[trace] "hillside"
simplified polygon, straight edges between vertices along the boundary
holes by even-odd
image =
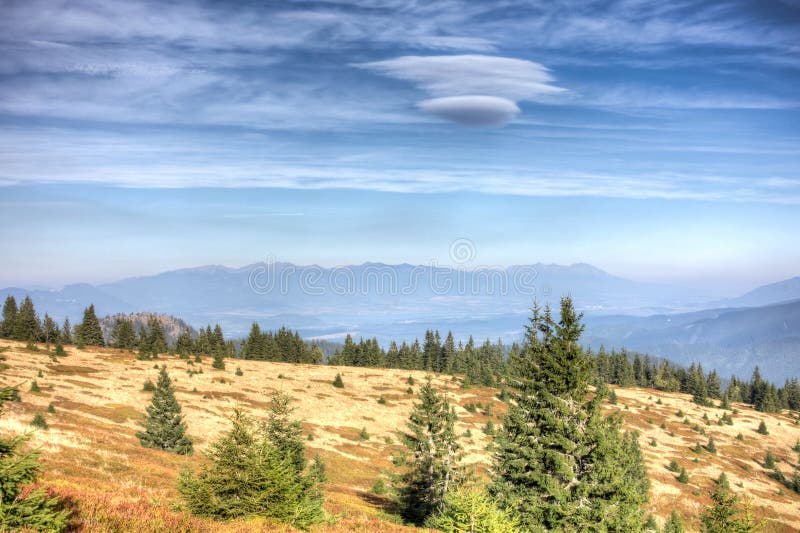
[[[711,309],[689,313],[635,317],[624,316],[588,317],[585,341],[593,346],[620,347],[658,355],[685,365],[699,361],[707,368],[714,368],[723,376],[749,377],[757,364],[766,378],[779,383],[800,373],[800,300],[786,302],[757,307]]]
[[[44,450],[44,484],[69,497],[82,516],[81,531],[96,532],[118,529],[145,531],[279,531],[286,530],[252,522],[220,523],[193,518],[177,510],[174,482],[180,470],[203,459],[201,453],[189,458],[142,448],[134,435],[150,394],[141,390],[144,379],[156,377],[153,361],[137,361],[132,354],[112,349],[67,349],[69,355],[53,363],[42,345],[35,352],[16,342],[0,341],[6,366],[0,374],[0,385],[21,384],[21,403],[9,403],[0,421],[0,431],[27,432],[34,413],[44,413],[50,429],[35,431],[32,442]],[[326,495],[326,509],[337,518],[336,523],[315,531],[414,531],[393,522],[389,501],[368,491],[383,470],[392,469],[389,458],[397,449],[397,430],[402,429],[414,397],[407,393],[409,375],[419,384],[424,372],[289,364],[228,360],[226,371],[212,371],[209,360],[197,365],[174,357],[162,356],[157,363],[168,365],[193,438],[199,451],[227,427],[226,417],[237,404],[259,417],[272,391],[286,391],[296,398],[296,415],[303,419],[309,452],[322,454],[330,481]],[[708,502],[707,493],[718,473],[725,470],[735,491],[749,495],[757,515],[766,519],[766,531],[791,531],[800,521],[800,497],[769,477],[761,463],[767,450],[772,450],[787,478],[798,461],[791,448],[800,437],[800,428],[789,416],[758,413],[740,404],[731,425],[716,425],[724,410],[693,405],[687,395],[642,389],[615,389],[619,403],[607,407],[621,412],[629,429],[637,429],[652,483],[650,509],[660,523],[675,508],[693,530],[699,509]],[[436,375],[433,381],[458,404],[459,430],[473,435],[466,442],[468,458],[483,473],[489,462],[485,448],[490,439],[481,430],[491,417],[497,425],[505,408],[492,388],[461,389],[449,376]],[[682,486],[665,466],[673,459],[688,470],[690,482]],[[717,454],[691,452],[696,443],[705,444],[710,435],[716,440]],[[465,405],[492,405],[490,418],[481,409],[471,414]],[[346,388],[336,389],[330,384],[338,371],[342,374]],[[755,433],[760,420],[764,420],[771,434],[764,436]],[[34,378],[42,390],[38,393],[27,392]],[[358,437],[362,427],[370,433],[367,441]],[[47,415],[46,408],[52,403],[56,413]],[[188,369],[202,369],[202,373],[189,375]],[[682,409],[689,423],[675,414]],[[235,376],[237,365],[244,375]]]
[[[194,336],[197,332],[193,328],[181,319],[173,316],[158,314],[154,313],[140,312],[141,313],[119,314],[104,317],[100,321],[100,325],[103,333],[104,339],[107,344],[111,344],[113,340],[112,333],[117,319],[128,319],[133,325],[134,331],[138,334],[143,328],[146,329],[150,320],[155,319],[158,321],[163,329],[166,342],[170,345],[174,345],[178,337],[186,330],[189,329]]]

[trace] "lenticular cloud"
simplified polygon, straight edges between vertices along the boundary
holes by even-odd
[[[464,95],[431,99],[420,102],[417,106],[422,110],[442,118],[462,125],[476,127],[497,127],[505,125],[515,117],[520,111],[516,103],[505,98],[479,95]]]
[[[361,68],[365,68],[399,80],[409,81],[430,94],[434,98],[418,102],[418,108],[439,117],[462,125],[481,127],[498,127],[506,124],[521,112],[517,101],[542,101],[566,90],[551,83],[554,81],[547,68],[536,62],[512,58],[480,55],[453,55],[449,56],[405,56],[387,60],[357,64]]]

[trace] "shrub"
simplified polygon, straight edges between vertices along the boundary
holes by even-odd
[[[772,450],[768,450],[766,453],[764,461],[764,467],[768,469],[774,469],[776,465],[776,460],[774,456],[771,451]]]
[[[406,391],[407,394],[410,395],[414,395],[414,391],[412,387],[409,386]]]
[[[36,380],[35,380],[31,382],[30,388],[30,392],[34,393],[38,393],[42,391],[41,390]]]
[[[236,376],[242,376],[243,374],[243,372],[240,367],[237,366],[235,373]]]
[[[716,453],[716,448],[715,443],[713,437],[710,437],[706,446],[706,450],[711,453]]]
[[[273,397],[269,423],[257,424],[237,408],[231,418],[232,426],[230,430],[209,446],[207,454],[209,462],[197,475],[188,470],[181,473],[177,487],[192,513],[200,516],[223,519],[245,518],[258,516],[285,522],[297,528],[307,529],[325,516],[322,507],[323,494],[319,484],[319,475],[313,467],[306,473],[306,462],[303,456],[305,448],[300,437],[299,423],[289,420],[288,402],[281,402],[282,394]]]
[[[367,428],[362,428],[360,432],[359,433],[359,438],[362,440],[369,440],[370,436],[366,429]]]
[[[409,376],[406,381],[407,384],[411,386],[413,386],[415,383],[415,381],[413,377],[411,376]]]
[[[144,391],[151,392],[155,391],[155,385],[149,378],[145,380],[142,390]]]
[[[493,422],[490,419],[486,424],[483,429],[483,433],[490,436],[495,434],[495,430]]]
[[[335,378],[332,383],[334,387],[339,388],[344,388],[344,383],[341,374],[337,373]]]
[[[378,400],[377,399],[377,403],[382,404],[380,405],[384,405],[387,403],[386,400],[383,396],[380,396]]]
[[[680,418],[685,416],[684,412],[681,410],[679,410],[676,414],[676,416]]]
[[[467,412],[471,413],[475,413],[477,410],[477,406],[473,403],[469,403],[464,406],[464,407]]]
[[[673,472],[677,472],[681,469],[680,468],[678,464],[675,460],[672,460],[668,466],[667,469]]]
[[[66,356],[66,353],[62,344],[60,342],[56,344],[55,351],[55,355],[58,356]]]
[[[688,474],[685,469],[685,468],[681,467],[680,473],[678,477],[676,478],[679,483],[686,484],[689,482],[689,478]]]
[[[493,500],[483,490],[472,487],[464,487],[449,492],[444,498],[442,510],[428,519],[424,526],[447,533],[458,533],[470,531],[485,533],[513,533],[519,530],[517,523],[502,510],[498,508]]]
[[[37,377],[42,378],[43,376],[42,370],[40,370],[42,369],[38,370]]]
[[[762,435],[768,435],[769,433],[766,426],[765,422],[762,420],[759,425],[757,430],[757,434],[758,433]]]
[[[743,434],[742,433],[738,433],[736,437],[737,440],[742,441],[744,440]]]
[[[53,414],[55,413],[55,409],[52,403],[51,402],[48,406],[47,411],[48,413]]]
[[[36,413],[36,414],[31,421],[30,425],[40,429],[47,429],[48,427],[46,420],[41,413]]]
[[[684,533],[685,530],[682,522],[677,512],[673,509],[670,516],[664,525],[663,533]]]
[[[371,488],[371,493],[378,495],[382,495],[387,492],[387,488],[386,484],[382,478],[378,478],[375,482]]]
[[[613,388],[610,392],[609,397],[609,402],[614,405],[616,405],[618,401],[617,395]]]
[[[652,439],[649,444],[651,445],[649,446],[656,447],[657,445],[657,441],[654,439]]]

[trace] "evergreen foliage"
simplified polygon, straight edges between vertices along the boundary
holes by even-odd
[[[592,360],[578,344],[583,328],[570,298],[562,298],[559,321],[555,322],[548,308],[542,313],[534,306],[523,349],[514,363],[515,371],[510,381],[515,390],[498,439],[491,493],[502,507],[515,510],[523,531],[546,529],[559,531],[596,530],[640,531],[644,523],[643,503],[647,501],[648,481],[636,434],[620,435],[620,417],[603,417],[601,410],[602,396],[587,399]]]
[[[685,529],[678,513],[673,509],[668,520],[664,523],[663,533],[684,533]]]
[[[418,391],[419,403],[415,403],[407,424],[408,431],[402,436],[402,441],[408,452],[407,469],[397,479],[400,512],[405,519],[415,524],[421,525],[430,517],[442,510],[446,495],[462,483],[465,476],[460,462],[463,455],[454,426],[457,419],[454,410],[445,396],[436,391],[428,378]]]
[[[341,374],[337,373],[332,383],[334,387],[339,388],[344,388],[344,383]]]
[[[224,370],[225,368],[224,356],[225,354],[223,346],[219,345],[215,350],[212,363],[212,368],[219,370]]]
[[[83,320],[78,331],[78,343],[85,346],[104,346],[105,344],[101,327],[95,312],[94,304],[90,304],[84,311]]]
[[[757,429],[757,433],[761,434],[762,435],[769,435],[769,432],[764,421],[762,419]]]
[[[185,435],[186,428],[180,406],[175,397],[171,381],[165,367],[161,367],[157,383],[152,397],[151,404],[146,407],[147,415],[143,423],[144,431],[137,432],[136,436],[144,447],[158,449],[182,455],[190,455],[193,451],[193,445],[191,439]]]
[[[19,309],[14,326],[13,338],[16,340],[30,342],[37,342],[42,336],[42,328],[38,318],[32,300],[27,295]]]
[[[424,526],[447,533],[479,532],[484,533],[516,533],[519,529],[515,521],[505,512],[497,507],[494,502],[483,489],[472,487],[462,487],[449,491],[443,500],[443,506],[440,512],[428,518]]]
[[[178,488],[192,513],[201,516],[225,519],[259,516],[279,520],[304,530],[323,519],[324,513],[322,506],[323,495],[318,480],[318,475],[298,470],[296,457],[284,454],[285,443],[272,441],[268,424],[256,424],[239,409],[235,409],[231,419],[232,429],[210,445],[207,455],[211,463],[196,474],[185,470],[178,480]],[[283,415],[276,414],[276,420],[285,420]]]
[[[30,491],[24,491],[25,487],[35,482],[40,471],[38,460],[40,451],[25,450],[25,445],[29,439],[28,435],[0,437],[0,502],[0,531],[8,531],[27,530],[47,532],[59,532],[66,529],[70,513],[64,509],[58,498],[49,496],[43,487]],[[2,387],[0,391],[0,410],[5,402],[18,398],[18,389],[11,387]]]
[[[112,346],[119,349],[133,350],[136,345],[136,333],[135,333],[133,321],[125,317],[117,317],[112,330],[111,339]]]
[[[760,525],[753,517],[748,506],[742,507],[738,505],[739,497],[731,491],[730,487],[724,472],[715,483],[715,487],[711,494],[713,505],[705,510],[700,516],[703,533],[746,533],[760,530]]]
[[[17,303],[14,297],[10,295],[8,295],[4,303],[2,314],[2,322],[0,322],[0,335],[4,338],[12,338],[14,334],[18,311]]]

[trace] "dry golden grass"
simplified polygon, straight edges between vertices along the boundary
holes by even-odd
[[[0,340],[8,368],[0,373],[0,385],[21,384],[22,403],[9,403],[0,421],[0,432],[30,431],[29,422],[36,412],[44,412],[50,429],[33,433],[32,444],[42,448],[45,466],[42,483],[67,498],[78,511],[77,527],[83,531],[286,531],[283,526],[256,521],[217,522],[195,518],[180,510],[174,482],[181,469],[202,461],[202,452],[188,458],[142,448],[134,435],[151,394],[141,390],[145,379],[156,380],[155,363],[167,365],[198,452],[229,426],[227,418],[235,405],[261,417],[273,391],[285,391],[295,398],[296,416],[303,420],[305,432],[314,438],[307,442],[309,454],[321,453],[330,479],[326,492],[326,508],[336,519],[335,523],[314,529],[321,532],[354,531],[416,531],[392,522],[390,502],[368,492],[382,471],[392,469],[390,456],[398,451],[398,432],[403,429],[414,398],[406,392],[409,375],[415,379],[415,391],[426,376],[425,372],[334,367],[228,360],[226,371],[212,370],[210,359],[198,364],[165,355],[157,361],[137,361],[133,354],[116,350],[67,348],[68,355],[54,364],[42,346],[38,352],[27,351],[23,344]],[[791,531],[800,521],[800,497],[769,477],[760,462],[770,448],[787,477],[798,460],[791,449],[800,435],[800,427],[786,416],[762,414],[738,404],[733,426],[716,426],[721,409],[697,407],[686,396],[641,389],[617,389],[617,406],[629,428],[638,430],[652,483],[650,510],[662,522],[675,507],[692,527],[697,527],[696,514],[707,502],[712,480],[725,470],[736,492],[747,493],[756,511],[767,520],[766,531]],[[490,418],[497,426],[507,406],[496,398],[497,390],[486,388],[461,389],[449,376],[433,375],[435,386],[446,391],[457,406],[459,432],[471,431],[471,437],[465,440],[468,460],[484,473],[490,460],[485,448],[490,441],[481,430]],[[688,469],[691,479],[688,485],[679,484],[665,467],[673,458]],[[696,454],[690,450],[696,442],[705,443],[712,434],[719,452]],[[469,403],[492,404],[492,416],[464,409]],[[771,433],[763,437],[754,431],[763,418]],[[342,373],[345,389],[331,386],[336,373]],[[42,391],[27,393],[30,381],[36,379]],[[681,408],[690,420],[689,426],[674,414]],[[365,427],[371,438],[362,441],[358,432]],[[695,423],[706,431],[705,437],[691,428]],[[56,414],[45,413],[51,402]],[[203,373],[190,375],[186,371],[201,369]],[[740,431],[745,437],[742,443],[735,438]],[[708,412],[710,426],[701,418]],[[244,375],[235,376],[237,365]]]

